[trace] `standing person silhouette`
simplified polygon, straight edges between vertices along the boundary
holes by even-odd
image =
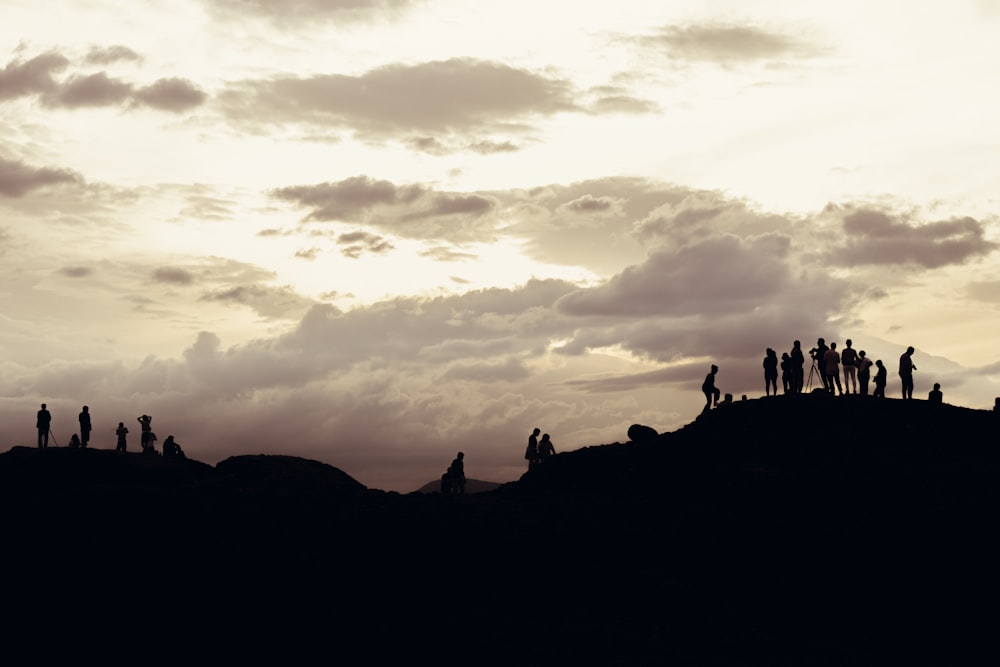
[[[801,344],[799,340],[795,340],[790,355],[793,388],[792,389],[793,393],[801,393],[804,385],[804,354],[801,348]]]
[[[793,388],[793,379],[792,362],[789,355],[786,351],[782,356],[780,364],[783,393],[788,394],[792,392]]]
[[[885,389],[887,381],[887,370],[881,360],[876,360],[875,365],[877,369],[874,381],[875,388],[874,389],[873,396],[877,398],[885,398]]]
[[[528,438],[528,445],[525,452],[525,458],[528,462],[528,466],[529,470],[535,466],[538,462],[538,436],[540,433],[540,429],[536,427]]]
[[[539,443],[538,448],[539,462],[543,462],[555,454],[555,452],[553,444],[548,433],[542,435],[542,439]]]
[[[719,369],[716,365],[713,364],[702,385],[702,390],[706,398],[706,404],[702,412],[708,412],[713,406],[718,406],[720,395],[720,391],[715,385],[715,377]]]
[[[127,449],[127,443],[126,438],[128,431],[123,422],[119,422],[118,426],[115,432],[117,438],[116,451],[125,452]]]
[[[858,356],[852,345],[852,339],[846,339],[845,347],[841,352],[841,362],[843,367],[844,385],[844,392],[857,394],[858,392],[856,371],[857,373]]]
[[[452,491],[453,493],[464,494],[465,492],[466,479],[464,471],[464,453],[459,451],[448,470]]]
[[[51,422],[51,415],[47,408],[46,404],[43,403],[36,416],[36,427],[38,431],[38,448],[47,448]]]
[[[772,388],[775,396],[777,396],[778,360],[776,353],[772,348],[766,348],[766,353],[762,365],[764,370],[765,388],[766,396],[770,396]]]
[[[913,363],[912,356],[916,350],[910,345],[900,357],[899,364],[899,375],[901,379],[903,399],[912,399],[914,386],[913,381],[913,371],[918,370]]]
[[[841,359],[840,355],[836,350],[837,346],[835,342],[831,342],[830,347],[825,353],[824,357],[825,361],[825,371],[826,375],[825,382],[829,392],[833,394],[835,385],[840,396],[843,396],[843,391],[840,380],[840,365]]]
[[[867,357],[865,350],[859,351],[857,376],[860,386],[860,394],[866,396],[868,395],[870,376],[870,370],[873,365],[871,359]]]
[[[80,445],[82,448],[86,448],[89,442],[91,430],[91,417],[88,406],[83,406],[78,418],[80,426]]]
[[[829,384],[826,369],[826,354],[829,349],[825,342],[825,338],[817,338],[817,346],[811,351],[812,357],[816,364],[820,379],[823,385],[824,390],[832,392],[832,389]]]
[[[145,414],[137,418],[141,426],[140,444],[143,452],[145,452],[150,439],[151,429],[151,416]]]

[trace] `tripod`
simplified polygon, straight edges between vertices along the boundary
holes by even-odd
[[[806,385],[806,389],[810,392],[812,388],[813,378],[815,374],[825,391],[826,387],[824,380],[817,367],[815,359],[813,359],[811,367]]]

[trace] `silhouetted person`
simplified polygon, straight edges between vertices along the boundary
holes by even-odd
[[[81,448],[81,441],[78,435],[73,433],[68,444],[68,448]]]
[[[47,409],[46,404],[43,403],[40,410],[37,412],[36,425],[38,432],[38,448],[47,448],[51,422],[51,414]]]
[[[142,444],[142,453],[147,454],[157,454],[154,443],[158,440],[154,432],[150,431],[145,434],[145,443]]]
[[[940,383],[935,383],[932,390],[928,393],[928,401],[933,404],[943,404],[943,395],[940,389]]]
[[[452,491],[450,469],[445,471],[441,478],[440,487],[440,491],[441,495],[450,495]]]
[[[993,409],[994,414],[999,415],[1000,415],[1000,397],[996,397]]]
[[[826,352],[824,356],[825,362],[825,371],[826,375],[825,382],[829,392],[833,394],[835,385],[839,395],[843,396],[843,391],[840,380],[840,365],[841,359],[840,354],[836,351],[836,342],[831,342],[830,347]]]
[[[731,406],[733,403],[733,396],[731,393],[727,393],[722,400],[719,405],[722,406]]]
[[[789,355],[786,351],[782,356],[780,363],[781,377],[784,395],[793,392],[793,379],[792,362]]]
[[[450,479],[450,486],[455,493],[464,494],[465,490],[466,479],[464,471],[464,452],[458,452],[457,456],[452,462],[447,473]]]
[[[118,426],[115,432],[117,438],[116,451],[125,452],[127,448],[127,444],[126,437],[129,430],[124,426],[123,422],[119,422]]]
[[[790,366],[792,373],[792,387],[793,393],[801,393],[804,385],[804,354],[801,348],[801,344],[799,340],[795,340],[790,355]]]
[[[719,369],[713,363],[709,374],[707,374],[702,386],[702,390],[706,398],[706,404],[702,412],[707,412],[714,406],[718,406],[720,395],[720,391],[715,385],[715,377]]]
[[[540,429],[536,427],[529,436],[528,441],[528,445],[525,452],[525,458],[528,462],[529,470],[537,464],[539,459],[538,452],[538,436],[540,433]]]
[[[860,386],[860,394],[867,396],[870,378],[870,370],[874,363],[866,356],[866,352],[863,350],[859,352],[857,376]]]
[[[555,454],[554,446],[548,433],[542,435],[541,440],[538,445],[539,462],[543,462],[545,461]]]
[[[874,387],[873,396],[879,398],[885,398],[885,390],[887,379],[887,371],[881,360],[876,360],[875,365],[877,370],[874,380],[875,389]]]
[[[899,375],[901,379],[903,399],[912,399],[913,389],[913,371],[917,370],[912,361],[912,356],[915,350],[911,345],[901,356],[899,362]]]
[[[184,458],[184,454],[179,444],[174,440],[174,436],[170,435],[165,440],[162,449],[164,458],[171,458],[175,457],[180,458]]]
[[[775,351],[771,348],[766,348],[766,353],[762,365],[764,370],[765,388],[766,396],[770,396],[772,387],[775,397],[777,394],[778,359]]]
[[[844,382],[844,392],[858,394],[857,380],[856,371],[857,373],[858,356],[857,352],[853,349],[851,339],[846,339],[845,347],[840,354],[843,368]]]
[[[91,417],[88,406],[83,406],[78,418],[80,426],[80,441],[81,447],[87,447],[90,439],[91,427]]]
[[[811,356],[814,362],[822,384],[825,390],[832,391],[829,385],[825,367],[826,363],[826,353],[829,349],[823,337],[817,339],[817,346],[810,351]]]
[[[149,435],[151,432],[151,416],[145,414],[137,418],[141,426],[140,444],[143,452],[145,452]]]

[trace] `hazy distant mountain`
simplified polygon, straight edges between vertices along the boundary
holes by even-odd
[[[642,443],[593,446],[559,454],[515,482],[455,499],[424,493],[401,494],[368,489],[334,467],[293,457],[243,456],[212,465],[105,451],[15,448],[0,455],[5,605],[26,622],[52,617],[110,639],[109,619],[128,618],[127,638],[145,627],[176,650],[201,651],[205,642],[226,642],[226,652],[253,655],[270,641],[286,656],[335,650],[380,665],[398,658],[475,652],[484,664],[955,664],[992,662],[1000,580],[1000,418],[992,413],[926,402],[809,395],[753,400],[719,408],[676,431]]]

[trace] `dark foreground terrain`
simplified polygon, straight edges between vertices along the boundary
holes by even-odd
[[[647,442],[606,445],[561,454],[516,482],[463,498],[369,490],[336,468],[312,461],[278,456],[236,456],[215,466],[105,451],[15,448],[0,456],[0,500],[4,511],[0,602],[8,614],[2,637],[8,653],[28,642],[36,659],[67,647],[78,656],[182,659],[192,661],[371,664],[699,664],[726,665],[991,664],[997,659],[1000,487],[1000,418],[988,412],[911,401],[793,396],[744,402],[716,410],[678,431]]]

